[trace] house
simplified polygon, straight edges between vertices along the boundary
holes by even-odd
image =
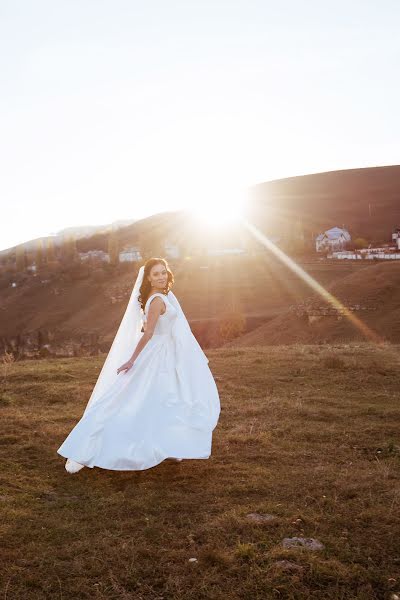
[[[110,259],[109,254],[101,250],[90,250],[86,252],[79,252],[79,256],[81,261],[85,261],[91,259],[92,259],[105,262],[110,262]]]
[[[400,227],[397,227],[393,230],[392,235],[392,240],[396,246],[397,249],[400,249]]]
[[[132,246],[128,248],[127,248],[120,252],[119,253],[119,262],[135,262],[143,260],[140,252],[140,249],[136,246]]]
[[[247,252],[242,248],[229,247],[227,248],[218,247],[214,247],[212,248],[208,248],[207,250],[207,254],[211,256],[213,255],[216,256],[226,255],[239,254],[244,254]]]
[[[336,259],[341,260],[345,259],[356,260],[361,260],[363,259],[363,255],[359,252],[349,251],[334,251],[326,256],[329,259]]]
[[[172,243],[168,241],[166,241],[164,246],[165,250],[165,254],[167,258],[175,259],[180,257],[180,253],[179,248],[177,245]]]
[[[346,229],[337,227],[333,227],[317,236],[315,241],[316,245],[316,251],[321,252],[329,250],[332,251],[339,250],[343,250],[347,242],[351,241],[351,237],[349,233]]]

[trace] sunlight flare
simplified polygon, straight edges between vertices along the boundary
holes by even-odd
[[[191,201],[186,203],[186,209],[201,223],[208,227],[218,229],[227,226],[237,224],[243,220],[245,208],[246,198],[245,193],[240,190],[232,190],[213,188],[213,190],[200,191],[192,197]]]
[[[325,300],[331,304],[334,308],[339,309],[344,316],[370,340],[376,343],[383,343],[383,338],[377,333],[370,328],[345,306],[334,296],[329,292],[318,282],[303,269],[292,259],[279,248],[252,224],[244,219],[243,224],[256,239],[269,250],[282,262],[296,274]]]

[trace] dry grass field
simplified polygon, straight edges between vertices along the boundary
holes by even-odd
[[[1,471],[0,476],[1,544],[1,600],[64,599],[210,600],[307,599],[346,600],[394,599],[400,592],[400,395],[399,346],[354,343],[345,345],[302,345],[249,348],[224,348],[207,352],[221,395],[221,416],[213,438],[213,453],[209,460],[166,462],[143,472],[113,472],[94,468],[70,476],[64,469],[64,460],[55,452],[82,413],[105,357],[17,362],[1,365]],[[318,540],[323,548],[285,547],[281,540],[300,537]],[[273,515],[258,522],[247,516],[251,513]]]

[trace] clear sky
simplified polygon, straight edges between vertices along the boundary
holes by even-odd
[[[400,61],[400,1],[394,0],[155,0],[0,0],[0,249],[70,226],[107,223],[118,219],[135,218],[200,202],[211,207],[246,191],[246,187],[270,179],[328,170],[400,163],[400,86],[398,74]]]

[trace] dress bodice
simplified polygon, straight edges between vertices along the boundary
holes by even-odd
[[[146,320],[151,300],[156,296],[160,296],[165,303],[166,309],[164,313],[160,315],[157,321],[154,331],[154,335],[167,334],[171,334],[172,330],[172,326],[174,322],[177,317],[177,312],[175,308],[171,303],[168,298],[168,293],[166,296],[165,294],[156,292],[149,297],[146,303],[144,312]]]

